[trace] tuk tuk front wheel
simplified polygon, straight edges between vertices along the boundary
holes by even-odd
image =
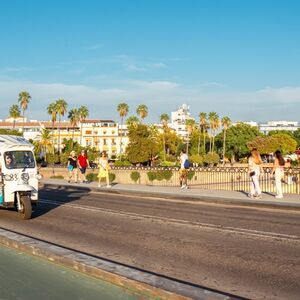
[[[32,207],[30,197],[25,195],[21,195],[20,198],[20,206],[18,212],[22,215],[23,219],[30,219],[32,214]]]

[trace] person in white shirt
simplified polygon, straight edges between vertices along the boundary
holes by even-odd
[[[181,189],[188,189],[187,182],[187,175],[188,171],[185,167],[184,165],[186,160],[188,160],[188,154],[187,156],[186,152],[184,148],[181,152],[180,159],[180,183]]]
[[[259,151],[256,149],[252,149],[251,154],[248,160],[248,165],[249,175],[251,180],[250,187],[250,192],[248,196],[253,199],[260,199],[262,198],[260,185],[259,183],[259,179],[261,168],[262,160]]]
[[[283,198],[282,187],[282,180],[284,176],[284,171],[285,161],[282,155],[280,150],[277,150],[275,153],[275,159],[273,167],[273,171],[272,173],[274,174],[275,178],[276,193],[275,198]]]

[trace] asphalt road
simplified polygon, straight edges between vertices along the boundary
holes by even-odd
[[[63,187],[58,190],[50,187],[40,192],[40,204],[32,219],[28,221],[20,220],[14,212],[0,209],[0,226],[9,229],[64,246],[157,273],[251,299],[300,299],[300,212],[288,210],[253,208],[182,201],[109,194],[102,192],[88,192]]]

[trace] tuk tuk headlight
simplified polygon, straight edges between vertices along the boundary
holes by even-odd
[[[21,179],[26,182],[28,182],[29,178],[29,174],[27,173],[22,173],[21,175]]]
[[[10,181],[14,180],[14,178],[13,174],[5,174],[4,177],[5,181]]]

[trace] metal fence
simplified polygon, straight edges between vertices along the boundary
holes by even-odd
[[[189,177],[188,184],[199,188],[213,190],[225,190],[246,191],[250,191],[250,179],[247,167],[201,167],[197,168],[189,168]],[[143,184],[165,186],[179,186],[179,168],[162,168],[132,167],[117,167],[113,168],[115,174],[118,180],[123,177],[122,183],[134,183],[130,178],[130,173],[137,170],[141,175],[139,183]],[[300,168],[289,168],[285,170],[282,186],[284,193],[293,194],[300,194]],[[272,167],[263,167],[263,171],[260,176],[260,185],[263,192],[276,193],[275,185],[275,181],[272,175]],[[160,172],[166,170],[172,170],[172,177],[168,180],[156,180],[150,181],[147,175],[148,172]]]

